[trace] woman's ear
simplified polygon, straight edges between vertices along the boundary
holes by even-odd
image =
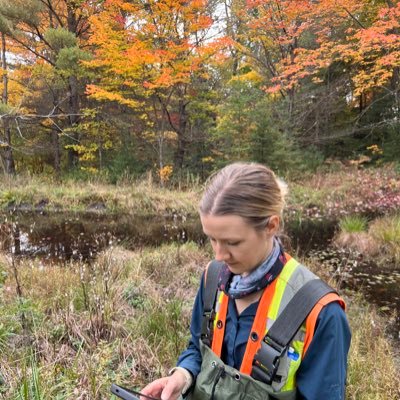
[[[272,215],[269,219],[268,223],[266,227],[266,231],[268,235],[274,235],[279,231],[280,223],[280,217],[276,215]]]

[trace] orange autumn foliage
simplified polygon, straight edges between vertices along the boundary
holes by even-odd
[[[144,4],[140,1],[108,0],[102,12],[91,18],[92,32],[90,42],[95,48],[95,58],[86,64],[92,68],[98,68],[102,73],[98,85],[89,85],[87,92],[92,96],[105,98],[109,92],[108,99],[127,104],[122,98],[130,96],[129,91],[134,88],[137,97],[150,95],[149,91],[171,89],[174,85],[189,84],[195,75],[205,74],[204,63],[224,46],[228,43],[221,38],[211,41],[208,37],[213,21],[207,10],[207,2],[203,0],[182,1],[178,0],[149,1]],[[116,96],[115,92],[119,93],[120,97]]]
[[[382,87],[389,83],[400,64],[400,2],[395,2],[390,6],[377,2],[354,0],[286,1],[273,2],[262,0],[249,0],[247,3],[248,9],[257,8],[256,16],[248,20],[249,26],[260,30],[271,38],[275,38],[274,46],[280,48],[280,58],[274,65],[275,73],[267,90],[272,93],[279,91],[291,90],[300,85],[305,78],[311,78],[315,84],[321,81],[318,76],[324,69],[335,63],[342,63],[350,76],[354,96]],[[291,46],[291,51],[284,51],[286,47]],[[273,7],[272,3],[279,4],[279,7]]]

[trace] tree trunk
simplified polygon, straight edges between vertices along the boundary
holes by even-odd
[[[53,165],[56,177],[56,179],[59,179],[61,174],[61,156],[60,152],[59,135],[57,128],[54,127],[51,134],[52,138],[52,145],[53,149],[54,163]]]
[[[15,174],[15,166],[11,144],[11,135],[10,122],[8,117],[3,117],[4,143],[4,147],[3,156],[4,160],[5,172],[10,175]],[[1,54],[3,73],[3,87],[2,100],[3,104],[8,104],[8,80],[7,71],[6,48],[6,42],[4,33],[1,34],[2,40],[2,50]]]
[[[186,132],[187,122],[186,104],[184,99],[179,100],[179,126],[177,134],[178,134],[178,145],[175,154],[175,166],[177,170],[181,170],[183,168],[185,155],[187,146]]]
[[[57,179],[58,181],[61,177],[61,154],[60,137],[59,135],[60,131],[58,127],[60,123],[57,121],[54,122],[58,122],[52,126],[51,135],[51,139],[53,158],[53,166],[56,180]],[[53,100],[54,110],[57,112],[61,111],[59,108],[59,99],[60,95],[58,91],[53,91],[52,96],[53,94]]]
[[[69,117],[70,125],[72,129],[76,128],[79,121],[79,113],[80,111],[79,104],[78,81],[76,76],[70,76],[69,79],[69,91],[70,89],[69,98],[69,109],[70,115]],[[68,158],[68,165],[70,169],[78,165],[79,158],[78,154],[74,149],[69,149]],[[71,135],[73,139],[73,144],[79,144],[80,140],[78,132],[74,131]]]
[[[9,122],[8,119],[4,119],[4,127],[6,146],[4,150],[4,156],[6,174],[13,175],[16,173],[15,166],[11,144],[11,130],[9,126]]]
[[[70,115],[69,120],[72,131],[73,144],[79,144],[80,140],[79,133],[75,131],[76,127],[79,122],[80,107],[79,102],[79,93],[78,88],[79,84],[77,76],[71,76],[68,78],[69,88],[69,111]],[[76,11],[72,5],[68,4],[67,7],[67,22],[69,31],[75,34],[77,33],[78,22],[76,16]],[[68,156],[68,165],[70,169],[78,165],[79,160],[79,156],[77,152],[73,149],[69,149]]]

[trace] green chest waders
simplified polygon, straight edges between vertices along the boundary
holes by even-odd
[[[288,400],[295,400],[296,396],[296,391],[277,393],[271,393],[271,388],[248,375],[242,374],[236,369],[226,365],[215,355],[209,347],[200,342],[200,346],[202,357],[202,364],[200,373],[197,377],[195,386],[187,396],[187,400],[267,400],[271,399]]]

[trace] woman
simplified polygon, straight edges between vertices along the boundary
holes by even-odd
[[[321,284],[316,276],[283,251],[281,244],[277,237],[281,223],[284,204],[284,188],[272,171],[262,165],[253,163],[234,163],[224,168],[211,178],[202,198],[199,209],[203,230],[210,240],[215,256],[212,269],[218,271],[218,298],[214,306],[217,315],[205,311],[205,297],[213,290],[206,270],[194,304],[191,327],[191,337],[188,347],[179,357],[177,365],[168,376],[154,381],[143,389],[142,394],[167,400],[175,400],[181,395],[196,399],[252,399],[256,400],[277,399],[334,400],[344,399],[348,348],[350,344],[350,331],[344,311],[344,301],[334,293],[323,294],[304,322],[305,314],[287,346],[280,337],[290,333],[284,331],[301,313],[296,311],[300,294],[306,297],[311,296],[310,282]],[[282,327],[275,342],[268,336],[277,326]],[[210,327],[212,332],[206,333],[205,326]],[[290,316],[283,323],[285,313]],[[210,318],[211,323],[205,319],[207,314]],[[288,303],[296,295],[289,308]]]

